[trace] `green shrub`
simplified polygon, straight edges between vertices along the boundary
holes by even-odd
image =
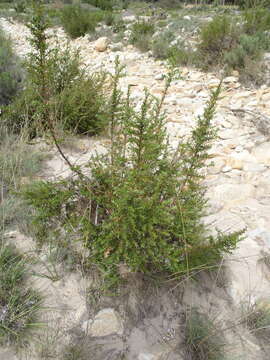
[[[253,37],[248,35],[241,35],[239,39],[239,44],[233,49],[225,54],[224,57],[225,63],[229,65],[232,69],[244,69],[246,64],[246,60],[249,59],[255,61],[260,60],[262,56],[262,52],[257,37]]]
[[[113,12],[109,11],[106,11],[104,15],[103,20],[107,26],[111,26],[114,25],[114,24],[116,20],[115,15],[114,16]]]
[[[173,39],[174,41],[174,34],[171,32],[166,32],[153,39],[151,49],[153,53],[153,56],[158,59],[167,59],[169,54],[169,50],[171,46],[170,44]]]
[[[22,13],[26,11],[26,8],[27,4],[25,0],[19,0],[15,2],[14,7],[15,11],[18,13]]]
[[[99,75],[94,75],[94,76],[86,78],[80,81],[76,81],[70,88],[66,88],[61,94],[59,98],[59,114],[62,118],[61,123],[63,124],[63,128],[79,134],[95,135],[101,132],[107,124],[107,111],[105,99],[105,95],[103,92],[103,87],[105,76]]]
[[[11,47],[10,42],[4,35],[2,30],[0,27],[0,106],[5,105],[11,102],[18,93],[21,88],[22,76],[22,71],[20,66],[19,59],[15,56]]]
[[[6,111],[4,118],[7,125],[15,132],[19,133],[22,128],[28,128],[30,137],[34,137],[49,130],[51,132],[58,128],[66,129],[70,131],[83,133],[94,134],[102,130],[106,122],[105,117],[105,105],[106,101],[103,92],[105,78],[103,74],[95,74],[91,77],[87,76],[85,70],[80,67],[80,60],[78,52],[71,52],[69,47],[61,51],[57,48],[51,49],[48,46],[48,37],[46,33],[48,25],[44,16],[42,8],[37,8],[29,26],[32,36],[31,41],[34,51],[30,55],[27,65],[28,73],[28,77],[25,89],[20,96]]]
[[[154,34],[155,28],[153,23],[144,21],[139,21],[141,22],[137,22],[132,26],[131,31],[130,42],[141,50],[143,51],[147,51],[149,50],[151,46],[152,36]]]
[[[64,228],[74,234],[89,250],[89,260],[105,270],[109,277],[116,280],[118,265],[124,263],[132,271],[137,271],[154,273],[161,272],[177,273],[214,263],[218,260],[223,252],[230,252],[238,243],[240,233],[225,235],[219,234],[217,238],[207,235],[205,227],[201,221],[205,208],[204,189],[201,184],[203,176],[201,170],[204,166],[211,143],[216,135],[211,123],[219,90],[212,95],[203,116],[198,119],[197,125],[187,142],[179,144],[177,151],[173,152],[168,145],[165,127],[165,118],[161,108],[173,75],[171,73],[167,79],[164,95],[160,103],[147,93],[138,112],[134,108],[130,100],[130,93],[125,100],[119,89],[119,80],[122,75],[122,67],[117,63],[113,83],[113,90],[110,102],[110,147],[107,154],[93,156],[88,165],[91,171],[91,177],[84,176],[80,168],[73,169],[78,176],[74,181],[63,181],[56,183],[41,183],[27,188],[24,192],[24,196],[33,209],[35,218],[34,222],[42,234]]]
[[[62,11],[61,18],[62,25],[64,29],[72,38],[76,38],[82,36],[83,36],[87,33],[95,32],[95,29],[98,23],[102,21],[104,17],[104,13],[100,11],[88,11],[82,7],[78,5],[64,7]]]
[[[92,5],[96,7],[101,9],[102,10],[108,10],[112,11],[113,7],[113,1],[111,0],[84,0],[84,2]]]
[[[224,54],[224,62],[228,68],[228,70],[235,69],[239,71],[240,75],[240,80],[246,83],[261,84],[263,81],[263,75],[264,71],[263,67],[262,60],[263,51],[262,46],[267,46],[261,41],[259,36],[252,36],[244,34],[240,36],[238,45],[230,51]]]
[[[244,26],[244,30],[246,33],[251,35],[254,34],[270,30],[270,14],[268,9],[260,8],[254,8],[252,9],[246,10],[243,15],[245,22]]]
[[[184,65],[184,66],[195,65],[197,64],[199,60],[199,56],[200,56],[197,51],[193,51],[190,49],[186,49],[185,45],[183,43],[182,45],[174,46],[170,48],[168,54],[168,58],[171,64],[175,66]]]
[[[252,9],[260,7],[264,8],[268,8],[270,5],[270,1],[268,0],[238,0],[234,3],[237,5],[242,9]]]
[[[208,316],[201,314],[195,309],[191,309],[185,314],[186,320],[185,338],[185,342],[187,347],[187,352],[190,359],[195,360],[225,360],[224,341],[224,337],[221,330],[216,325]]]
[[[41,296],[35,291],[30,288],[26,285],[27,267],[27,259],[24,259],[12,246],[2,245],[0,252],[0,341],[2,345],[14,344],[19,345],[23,344],[24,338],[34,326],[38,326],[37,322],[37,316],[41,306]]]
[[[202,27],[200,37],[199,50],[201,54],[202,62],[207,66],[214,64],[218,64],[221,60],[225,52],[230,50],[236,46],[238,39],[238,30],[228,17],[224,16],[217,16],[210,22]]]
[[[119,33],[125,31],[126,27],[126,25],[124,21],[125,20],[123,20],[119,18],[115,18],[113,23],[112,25],[112,29],[115,33]]]

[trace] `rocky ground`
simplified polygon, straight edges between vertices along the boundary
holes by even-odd
[[[91,359],[136,359],[140,360],[189,359],[181,347],[181,319],[187,305],[193,305],[212,315],[220,325],[225,339],[228,359],[268,359],[269,357],[257,338],[241,324],[241,310],[244,304],[270,300],[270,270],[262,259],[270,254],[270,106],[270,87],[264,85],[257,89],[244,88],[239,82],[237,72],[224,79],[222,92],[214,122],[218,128],[218,138],[211,151],[213,164],[206,177],[207,193],[210,205],[209,214],[204,220],[213,228],[228,232],[246,228],[245,238],[234,253],[224,260],[225,272],[222,285],[218,280],[219,274],[214,278],[208,274],[200,275],[196,284],[192,281],[183,289],[179,284],[173,288],[144,288],[140,283],[128,286],[122,297],[107,298],[96,307],[90,305],[86,298],[87,289],[93,285],[93,279],[85,278],[83,274],[75,273],[65,275],[58,281],[53,282],[47,278],[37,278],[36,284],[46,295],[45,305],[51,310],[46,312],[48,326],[34,343],[31,354],[22,354],[28,359],[60,359],[62,344],[77,341]],[[113,72],[115,57],[119,56],[121,63],[126,66],[126,76],[122,81],[123,91],[132,83],[134,100],[140,100],[145,86],[152,94],[160,96],[164,85],[163,75],[167,72],[165,63],[156,61],[148,54],[141,54],[131,44],[120,51],[111,51],[109,43],[102,50],[86,36],[69,42],[74,49],[80,49],[84,64],[88,65],[90,71],[102,68]],[[191,131],[196,117],[202,113],[210,91],[217,86],[220,80],[219,74],[205,73],[190,68],[180,68],[181,77],[172,84],[165,105],[168,120],[167,127],[172,146],[176,146],[181,137]],[[28,42],[29,32],[24,25],[0,18],[0,24],[12,40],[16,51],[21,57],[25,57],[31,48]],[[106,145],[106,139],[78,139],[75,149],[67,151],[71,161],[85,163],[93,150],[101,151]],[[68,169],[57,153],[51,151],[53,157],[47,161],[43,176],[48,178],[68,175]],[[17,232],[8,235],[24,251],[33,250],[34,243]],[[0,358],[4,360],[15,360],[19,357],[7,349],[0,349]],[[66,43],[67,37],[61,28],[53,29],[61,46]]]

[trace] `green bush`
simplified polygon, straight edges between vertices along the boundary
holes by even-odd
[[[168,57],[170,46],[171,41],[175,40],[174,39],[174,34],[171,32],[166,32],[153,39],[151,49],[153,53],[153,56],[158,59],[167,59]]]
[[[103,20],[107,26],[113,26],[116,21],[116,18],[112,11],[106,11],[103,17]]]
[[[244,27],[244,31],[248,34],[252,35],[258,33],[270,30],[270,14],[268,9],[260,8],[254,8],[252,9],[246,10],[243,15],[245,22]]]
[[[103,87],[105,76],[99,75],[94,75],[94,76],[86,78],[80,81],[76,81],[70,88],[66,88],[61,94],[59,98],[59,112],[62,119],[60,120],[63,125],[63,128],[70,131],[81,134],[94,135],[99,133],[104,129],[107,124],[107,111],[105,99],[105,95],[103,92]]]
[[[11,344],[22,345],[27,334],[36,326],[38,326],[37,320],[37,316],[41,306],[41,296],[37,292],[26,286],[27,264],[27,259],[25,259],[12,247],[8,245],[2,245],[0,252],[0,343],[3,345],[9,345]]]
[[[26,11],[27,2],[24,0],[19,0],[15,2],[14,7],[15,11],[18,13],[22,13]]]
[[[84,0],[84,2],[94,6],[101,9],[102,10],[110,10],[110,12],[113,8],[113,1],[111,0]]]
[[[242,9],[253,9],[258,7],[269,8],[270,4],[270,1],[268,0],[238,0],[234,2],[237,5]]]
[[[204,197],[204,189],[201,183],[203,176],[201,171],[205,164],[210,146],[215,136],[215,131],[211,124],[219,89],[212,96],[206,108],[203,116],[198,119],[196,126],[187,142],[181,143],[175,153],[168,145],[165,127],[165,117],[161,109],[169,86],[172,80],[172,73],[167,79],[164,94],[160,103],[146,92],[140,111],[136,111],[130,100],[130,92],[125,99],[119,89],[119,80],[122,75],[122,67],[117,63],[113,83],[113,90],[110,102],[110,147],[107,154],[93,156],[88,165],[91,172],[90,178],[83,174],[80,168],[73,169],[78,176],[74,181],[63,181],[56,183],[41,183],[27,188],[24,192],[24,197],[33,208],[34,214],[34,222],[38,228],[38,233],[43,235],[49,231],[57,231],[63,228],[73,233],[75,238],[80,239],[89,250],[89,260],[105,270],[111,280],[117,280],[117,270],[119,265],[124,263],[132,271],[156,273],[161,272],[180,273],[214,263],[219,260],[222,253],[233,250],[239,240],[240,233],[225,235],[220,234],[215,238],[206,234],[207,230],[201,220],[205,212],[206,201]]]
[[[236,69],[244,69],[246,65],[247,60],[257,61],[261,60],[262,56],[262,50],[260,47],[259,39],[256,37],[243,34],[239,39],[239,44],[235,48],[228,52],[224,56],[224,60],[227,65],[231,68]]]
[[[4,118],[6,125],[15,132],[19,133],[22,128],[28,128],[30,137],[34,137],[45,132],[60,128],[82,133],[95,134],[103,129],[106,122],[105,109],[105,105],[106,101],[103,92],[103,83],[105,79],[103,74],[95,74],[91,77],[87,75],[84,69],[80,67],[80,60],[78,52],[71,52],[69,47],[61,51],[57,48],[51,49],[48,46],[46,31],[48,24],[44,19],[44,15],[41,8],[38,8],[29,26],[32,34],[31,42],[34,49],[27,64],[28,73],[28,77],[25,88],[21,95],[6,111]]]
[[[77,5],[68,6],[63,8],[61,16],[61,22],[64,29],[73,39],[78,37],[83,36],[87,33],[95,32],[95,29],[98,23],[104,19],[104,13],[101,11],[88,11],[82,7]]]
[[[19,59],[15,55],[11,47],[10,42],[4,35],[2,30],[0,27],[0,105],[6,105],[11,102],[18,93],[21,88],[22,76],[22,71],[20,66]]]
[[[263,57],[264,47],[267,48],[269,47],[269,40],[262,34],[258,33],[252,36],[246,34],[242,34],[239,38],[239,43],[235,48],[228,52],[224,54],[224,63],[228,70],[235,69],[239,71],[240,75],[240,80],[245,83],[251,83],[259,85],[263,83],[264,79],[264,66],[262,61]]]
[[[200,64],[199,61],[199,56],[200,56],[197,51],[193,51],[190,49],[186,49],[183,43],[182,45],[174,46],[170,48],[168,54],[168,58],[171,64],[175,66],[183,65],[185,66],[196,65],[197,63]]]
[[[207,66],[209,66],[216,63],[217,64],[221,61],[225,52],[230,50],[235,47],[237,43],[239,35],[238,30],[235,26],[227,16],[217,16],[210,22],[202,27],[200,35],[199,51],[201,55],[202,62]]]
[[[125,31],[126,27],[126,23],[120,18],[114,18],[114,21],[112,25],[112,29],[115,33],[119,33]]]
[[[152,36],[154,34],[155,28],[154,24],[150,22],[143,21],[139,21],[132,25],[131,31],[130,42],[141,50],[146,51],[150,50],[151,46]]]

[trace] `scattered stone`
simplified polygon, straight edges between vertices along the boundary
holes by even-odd
[[[163,80],[165,77],[165,75],[161,73],[162,74],[159,74],[155,76],[155,80]]]
[[[115,51],[122,51],[123,49],[123,44],[120,42],[116,43],[114,43],[110,45],[109,46],[110,50]]]
[[[238,82],[238,78],[235,76],[230,76],[225,78],[224,77],[223,83],[226,84],[232,83],[236,83]]]
[[[150,353],[140,353],[138,357],[138,360],[156,360],[156,356]]]
[[[103,52],[107,50],[109,43],[109,39],[106,37],[102,37],[97,40],[96,39],[95,46],[95,50],[99,52]]]
[[[246,226],[244,221],[238,216],[227,211],[224,210],[220,212],[219,213],[210,215],[204,218],[204,223],[212,229],[218,230],[224,233],[230,233],[235,231],[239,231],[245,229]]]
[[[92,336],[97,337],[105,336],[114,334],[123,335],[123,325],[120,318],[119,314],[115,310],[111,308],[107,308],[99,311],[93,320],[89,320],[84,322],[82,326],[83,330],[88,334]]]
[[[256,147],[252,152],[252,153],[259,163],[261,163],[265,165],[270,166],[270,143],[268,142],[266,142]]]
[[[226,184],[222,184],[218,185],[212,189],[207,190],[207,194],[210,199],[213,198],[217,201],[221,200],[226,202],[230,204],[231,202],[233,203],[239,201],[243,201],[247,199],[248,198],[253,197],[255,190],[254,186],[250,184],[240,184],[224,183]]]
[[[240,158],[234,157],[229,157],[226,162],[226,164],[227,166],[233,168],[231,169],[235,169],[242,170],[243,168],[243,162]]]

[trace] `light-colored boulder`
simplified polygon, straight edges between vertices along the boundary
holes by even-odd
[[[83,323],[82,328],[86,333],[92,336],[97,337],[105,336],[114,334],[123,335],[123,325],[119,315],[115,310],[111,308],[107,308],[100,311],[96,315],[93,320],[88,320]]]
[[[215,199],[217,201],[223,201],[227,203],[232,203],[232,206],[235,202],[244,201],[248,198],[253,197],[255,190],[254,186],[250,184],[241,184],[225,183],[227,184],[222,184],[218,185],[212,189],[207,190],[207,197],[211,199]]]
[[[225,233],[230,233],[236,231],[240,231],[244,229],[245,229],[245,222],[238,216],[227,211],[222,211],[218,213],[210,215],[204,218],[204,224],[206,225],[213,230],[214,234],[216,229],[217,230],[222,232]]]
[[[265,142],[256,147],[252,152],[253,156],[254,155],[258,162],[269,166],[270,164],[270,144],[269,142]]]
[[[109,43],[109,39],[106,37],[102,37],[97,40],[96,39],[95,46],[95,50],[99,52],[103,52],[107,50]]]
[[[140,353],[138,357],[138,360],[156,360],[156,356],[150,353]]]

